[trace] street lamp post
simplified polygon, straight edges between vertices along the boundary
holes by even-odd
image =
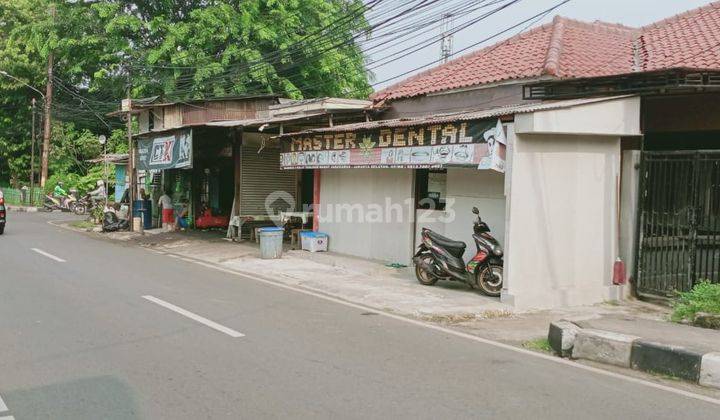
[[[36,139],[35,134],[36,112],[36,102],[35,98],[32,98],[32,123],[31,146],[31,153],[30,188],[30,198],[29,202],[32,207],[34,204],[34,190],[35,168],[34,162],[35,154],[35,145]]]

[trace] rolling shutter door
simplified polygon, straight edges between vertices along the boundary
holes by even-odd
[[[280,169],[280,149],[266,147],[258,154],[258,147],[248,146],[243,146],[241,162],[241,189],[240,210],[242,215],[267,215],[266,200],[270,194],[280,191],[288,192],[293,198],[291,205],[282,200],[277,200],[270,206],[276,211],[286,210],[290,207],[295,205],[296,189],[296,171],[288,170],[284,171]]]

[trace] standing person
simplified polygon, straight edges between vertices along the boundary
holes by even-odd
[[[162,219],[162,225],[165,230],[172,230],[174,227],[174,211],[171,197],[170,196],[170,191],[165,190],[163,195],[159,198],[158,203],[159,208]]]

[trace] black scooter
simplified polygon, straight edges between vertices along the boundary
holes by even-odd
[[[413,259],[416,270],[416,276],[419,282],[424,285],[433,285],[439,280],[447,280],[464,282],[472,287],[477,288],[486,295],[496,297],[500,296],[503,284],[503,250],[499,243],[490,233],[490,227],[480,218],[478,209],[474,207],[472,211],[478,216],[478,220],[474,223],[474,232],[473,236],[477,249],[477,253],[466,265],[462,259],[467,245],[463,242],[455,241],[438,234],[427,228],[422,229],[422,241]]]

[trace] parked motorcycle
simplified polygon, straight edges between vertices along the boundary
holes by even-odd
[[[490,229],[479,215],[479,211],[475,206],[471,211],[479,217],[474,223],[474,232],[473,236],[477,249],[476,255],[466,264],[463,260],[466,244],[460,241],[455,241],[438,234],[427,228],[422,229],[422,241],[413,259],[416,270],[416,276],[419,282],[424,285],[433,285],[439,280],[447,280],[463,282],[489,296],[498,297],[501,292],[503,284],[503,250],[499,243],[490,233]]]
[[[85,196],[70,204],[69,206],[72,211],[78,215],[85,215],[88,211],[94,207],[94,206],[89,194],[86,194]]]

